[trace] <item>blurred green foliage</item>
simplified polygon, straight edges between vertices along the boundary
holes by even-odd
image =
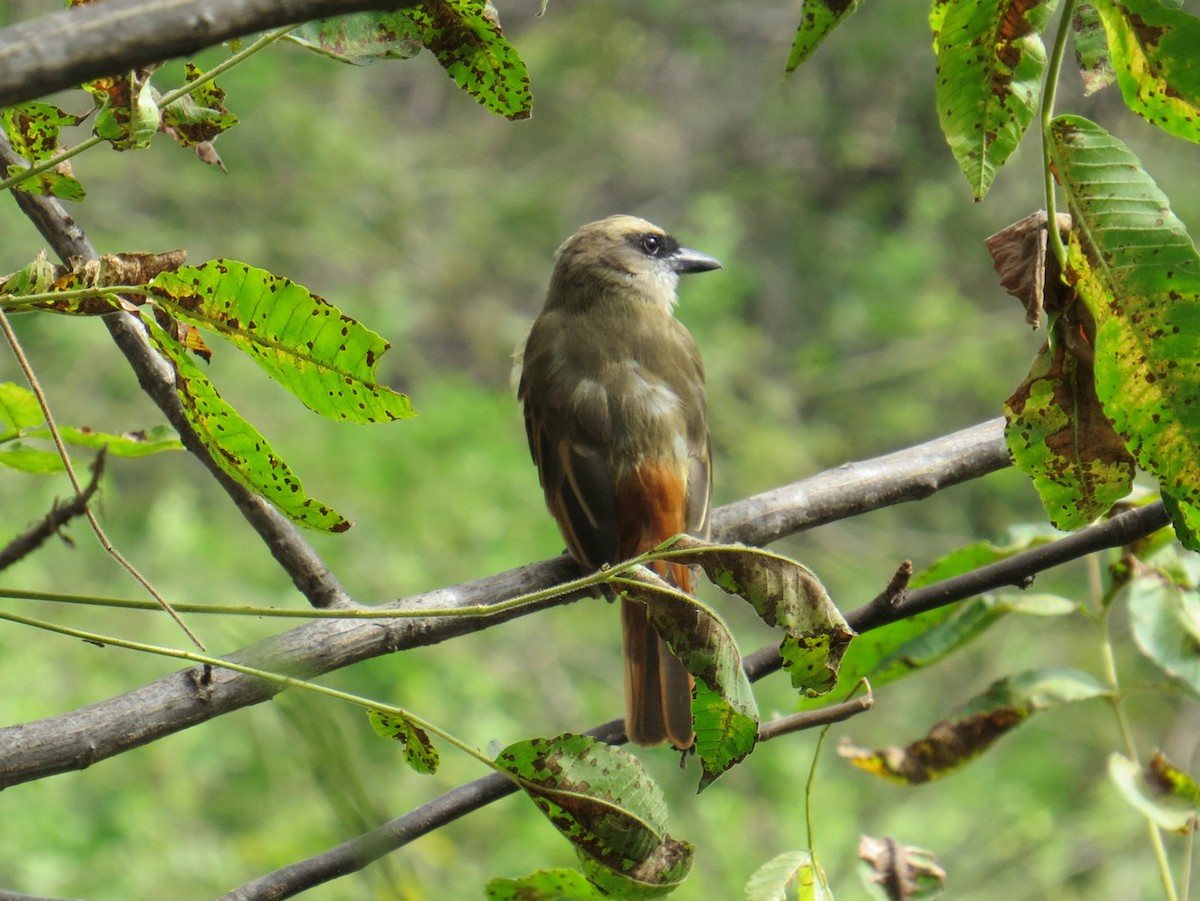
[[[372,603],[473,578],[557,553],[561,546],[538,489],[508,378],[511,350],[537,311],[555,246],[580,223],[618,211],[645,215],[726,264],[723,273],[685,284],[679,314],[694,332],[708,364],[718,502],[736,498],[995,416],[1042,339],[1027,330],[1020,307],[996,285],[982,239],[1040,205],[1036,147],[1022,146],[982,205],[975,205],[936,126],[929,34],[921,4],[867,4],[787,82],[782,73],[798,12],[789,4],[719,5],[613,0],[605,4],[501,5],[506,32],[533,78],[534,118],[517,124],[489,115],[453,86],[431,57],[354,69],[281,45],[221,79],[241,125],[218,142],[229,176],[162,140],[138,156],[95,150],[73,162],[89,198],[71,210],[100,251],[187,249],[191,262],[230,257],[294,278],[391,340],[382,379],[412,396],[419,419],[378,428],[327,423],[284,397],[252,364],[218,343],[211,377],[317,494],[357,522],[346,536],[310,538],[355,599]],[[358,711],[288,695],[79,772],[20,786],[0,794],[0,873],[11,890],[95,898],[208,897],[358,833],[483,772],[453,753],[433,778],[411,774]],[[1143,826],[1102,777],[1117,732],[1097,703],[1039,718],[953,779],[905,790],[855,772],[831,754],[820,760],[815,798],[818,853],[836,891],[854,898],[858,834],[886,835],[936,851],[955,899],[1140,897],[1156,884]],[[587,726],[615,715],[621,693],[615,608],[592,600],[327,677],[327,683],[410,708],[482,746]],[[180,457],[110,461],[101,512],[114,541],[172,601],[297,605],[303,602],[201,467]],[[765,859],[805,844],[802,791],[815,738],[803,734],[767,744],[698,799],[672,753],[642,755],[671,802],[671,833],[698,845],[696,870],[675,898],[732,898]],[[817,530],[781,544],[820,575],[844,610],[871,599],[905,557],[920,567],[973,538],[1000,539],[1011,524],[1044,519],[1033,490],[1011,471],[930,499]],[[479,898],[486,879],[574,863],[571,848],[515,796],[426,837],[361,874],[310,892],[306,898]],[[1081,622],[1010,617],[966,653],[880,693],[875,711],[834,729],[869,747],[908,742],[1002,674],[1025,666],[1094,665],[1096,634]],[[61,420],[116,432],[161,421],[97,323],[27,315],[16,325]],[[0,722],[20,723],[104,698],[174,669],[170,663],[6,628],[0,630],[5,690]],[[1200,223],[1200,200],[1183,154],[1106,92],[1084,101],[1070,79],[1060,104],[1107,123],[1134,147],[1185,222]],[[76,524],[73,546],[54,544],[4,574],[10,586],[134,597],[135,587]],[[1159,698],[1131,711],[1147,745],[1163,745],[1178,766],[1195,768],[1195,720]],[[162,644],[182,640],[163,618],[22,604],[33,615]],[[0,473],[5,541],[67,491],[66,482]],[[19,269],[43,243],[10,203],[0,207],[0,271]],[[214,653],[225,653],[273,630],[272,623],[194,622]],[[1077,598],[1090,591],[1082,564],[1038,581]],[[791,711],[795,698],[779,676],[759,688],[762,711]],[[747,649],[764,642],[747,613],[723,604]],[[52,98],[76,113],[91,103],[83,93]],[[0,355],[0,380],[20,380],[10,356]],[[8,16],[34,15],[37,4],[6,5]],[[211,50],[197,60],[205,68],[225,57]]]

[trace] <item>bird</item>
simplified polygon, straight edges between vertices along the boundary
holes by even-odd
[[[709,538],[712,479],[704,367],[696,341],[674,314],[680,275],[722,268],[717,259],[686,247],[661,228],[637,216],[617,215],[584,225],[558,248],[543,307],[514,357],[529,446],[545,498],[572,558],[587,572],[637,556],[682,533]],[[650,625],[644,604],[621,598],[627,738],[639,746],[652,747],[666,742],[686,752],[696,741],[691,716],[692,676]],[[692,574],[687,565],[659,563],[653,568],[682,592],[693,593]]]

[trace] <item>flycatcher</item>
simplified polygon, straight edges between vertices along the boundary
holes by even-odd
[[[517,357],[521,370],[518,394],[523,405],[529,444],[547,503],[573,558],[587,571],[636,556],[683,532],[707,538],[712,481],[703,364],[693,337],[673,315],[680,274],[720,269],[718,260],[682,246],[661,228],[636,217],[616,216],[584,226],[558,249],[545,303]],[[692,747],[691,676],[650,626],[643,604],[622,599],[627,736],[638,745],[651,746],[668,741],[681,750]],[[682,591],[693,592],[688,566],[659,564],[656,570]]]

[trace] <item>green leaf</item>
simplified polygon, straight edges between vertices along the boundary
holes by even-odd
[[[726,592],[738,595],[750,603],[764,622],[785,632],[786,636],[781,645],[785,668],[789,670],[793,686],[811,697],[829,692],[837,682],[841,658],[854,635],[816,576],[804,566],[785,557],[760,549],[737,545],[716,545],[688,536],[679,536],[670,543],[669,559],[673,562],[700,566],[712,582]]]
[[[53,474],[63,472],[65,468],[58,453],[30,447],[20,442],[14,441],[0,446],[0,465],[32,474]]]
[[[1084,86],[1084,96],[1089,96],[1112,83],[1116,77],[1112,67],[1106,34],[1095,6],[1091,2],[1080,1],[1075,4],[1071,22],[1072,41]]]
[[[975,597],[955,606],[950,615],[901,644],[883,658],[867,676],[874,688],[933,665],[977,638],[1007,614],[1014,612],[1045,616],[1065,615],[1079,610],[1079,605],[1065,598],[1052,595],[1027,595],[1016,593]]]
[[[428,775],[436,772],[439,764],[440,757],[427,733],[416,725],[410,717],[406,715],[375,709],[367,711],[369,720],[375,732],[382,737],[394,739],[402,744],[404,749],[403,753],[406,763],[416,772]]]
[[[800,24],[797,29],[786,63],[786,72],[790,74],[795,71],[839,24],[857,10],[861,0],[804,0]]]
[[[1159,0],[1095,0],[1107,36],[1118,83],[1127,106],[1148,121],[1172,134],[1193,141],[1200,141],[1200,69],[1195,61],[1200,44],[1200,20]]]
[[[978,201],[986,195],[998,169],[1016,148],[1036,112],[1047,57],[1040,35],[1058,0],[947,0],[932,18],[937,59],[936,102],[940,124],[954,156]]]
[[[32,391],[10,382],[0,382],[0,440],[14,436],[19,432],[42,422],[44,417],[40,404]]]
[[[160,425],[148,431],[138,431],[116,434],[95,431],[87,427],[59,426],[59,434],[65,443],[83,447],[105,447],[110,455],[128,458],[138,458],[165,451],[182,450],[183,446],[173,429],[168,426]],[[52,440],[49,428],[41,427],[26,432],[25,437]]]
[[[527,119],[531,114],[532,104],[528,74],[525,65],[516,51],[503,36],[495,8],[483,0],[428,0],[419,6],[402,11],[414,25],[423,45],[431,51],[457,85],[490,110],[513,120]]]
[[[418,54],[422,47],[419,30],[405,11],[390,12],[362,12],[300,24],[287,35],[287,39],[336,60],[346,63],[361,65],[388,59],[409,59]]]
[[[1086,673],[1068,669],[1050,669],[1029,672],[997,681],[969,703],[954,717],[937,723],[926,736],[904,747],[891,747],[873,751],[842,743],[837,752],[859,768],[889,780],[908,785],[922,784],[953,773],[987,750],[993,743],[1033,714],[1065,704],[1107,696],[1107,689]]]
[[[33,101],[0,109],[0,124],[17,154],[34,165],[50,159],[60,152],[59,138],[61,128],[78,124],[83,117],[71,115],[50,104],[38,101]],[[82,201],[86,193],[81,183],[74,178],[68,161],[17,184],[16,189],[32,193],[54,196],[65,200]],[[5,179],[17,175],[29,168],[10,164],[4,174]]]
[[[352,525],[333,509],[305,495],[301,483],[284,461],[275,455],[266,439],[222,398],[182,345],[173,339],[149,318],[143,316],[150,339],[175,368],[177,392],[189,421],[214,461],[227,475],[273,504],[280,512],[300,525],[322,531],[343,532]]]
[[[783,852],[759,867],[746,883],[745,892],[746,901],[827,901],[833,901],[824,872],[810,850]]]
[[[217,332],[251,356],[273,379],[285,387],[309,408],[326,417],[362,423],[394,420],[414,416],[408,397],[376,383],[375,369],[381,355],[391,346],[378,335],[342,313],[336,307],[291,280],[235,261],[217,260],[160,274],[149,285],[157,304],[175,318],[195,326]]]
[[[497,766],[509,773],[548,819],[574,846],[589,880],[605,891],[631,898],[659,897],[673,891],[689,872],[694,851],[690,844],[674,840],[665,832],[666,804],[662,791],[633,755],[587,736],[568,734],[519,742],[503,750],[496,759]]]
[[[1145,768],[1119,754],[1114,753],[1109,756],[1108,769],[1109,777],[1129,804],[1162,829],[1184,835],[1190,834],[1195,827],[1197,802],[1195,781],[1169,765],[1161,755],[1157,755],[1151,765]]]
[[[970,619],[976,614],[973,608],[959,614],[960,609],[971,606],[973,602],[953,606],[945,606],[874,629],[856,637],[847,650],[840,667],[838,689],[820,701],[801,701],[801,708],[811,709],[848,696],[866,676],[874,689],[890,681],[916,671],[912,666],[895,665],[920,650],[923,636],[949,620],[959,618]],[[941,558],[909,580],[910,589],[932,584],[965,573],[1052,540],[1049,529],[1029,531],[1004,546],[981,542],[965,546]],[[983,630],[971,632],[954,623],[947,627],[950,634],[973,637]],[[966,642],[964,637],[957,646],[946,645],[945,654]],[[934,659],[927,659],[922,665],[929,665]]]
[[[696,750],[701,762],[701,790],[751,752],[757,739],[758,709],[736,643],[723,620],[713,611],[690,595],[677,590],[660,580],[642,580],[633,572],[618,579],[622,592],[630,601],[644,604],[649,622],[697,681],[693,694],[692,710],[697,738]]]
[[[723,773],[744,759],[756,745],[759,719],[756,703],[746,679],[744,689],[738,679],[739,690],[732,698],[728,698],[709,687],[705,681],[698,679],[695,686],[692,708],[696,736],[695,750],[701,761],[702,773],[698,790],[703,790]]]
[[[1078,353],[1073,335],[1081,333],[1076,315],[1083,312],[1076,303],[1056,317],[1054,324],[1056,339],[1042,346],[1025,381],[1003,405],[1006,419],[1005,439],[1015,464],[1032,480],[1053,525],[1066,531],[1082,527],[1108,511],[1114,503],[1129,494],[1136,470],[1135,462],[1104,412],[1096,393],[1090,348]]]
[[[1200,506],[1200,448],[1194,438],[1200,431],[1200,346],[1200,259],[1183,225],[1171,212],[1167,199],[1127,147],[1095,124],[1074,116],[1054,119],[1052,160],[1073,215],[1067,276],[1090,309],[1096,324],[1094,363],[1097,394],[1110,420],[1141,467],[1160,479],[1163,492],[1180,501]]]
[[[1200,506],[1176,499],[1173,495],[1163,492],[1161,498],[1170,518],[1175,536],[1184,547],[1193,551],[1200,551]]]
[[[485,891],[486,901],[603,901],[608,896],[601,894],[578,870],[562,869],[540,871],[515,879],[498,878],[488,882]]]
[[[1128,604],[1133,637],[1142,653],[1170,676],[1180,680],[1195,692],[1200,693],[1200,592],[1180,585],[1153,570],[1144,570],[1128,581],[1120,590],[1117,598]]]

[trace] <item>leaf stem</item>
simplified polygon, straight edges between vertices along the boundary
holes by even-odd
[[[1124,709],[1112,640],[1110,623],[1111,599],[1106,599],[1100,615],[1101,637],[1101,657],[1105,680],[1110,690],[1108,696],[1128,758],[1141,766],[1131,725]],[[1171,873],[1169,862],[1161,831],[1153,821],[1147,818],[1146,823],[1150,840],[1155,856],[1167,901],[1178,901],[1178,896]]]
[[[447,732],[404,709],[305,680],[195,652],[143,643],[58,625],[44,621],[0,611],[0,619],[79,639],[95,645],[109,646],[183,660],[193,663],[230,670],[261,679],[283,688],[293,688],[311,692],[355,705],[368,710],[376,710],[407,718],[419,728],[435,735],[491,768],[504,773],[485,753],[469,745]]]
[[[1041,120],[1044,188],[1049,246],[1052,250],[1062,273],[1066,272],[1067,254],[1057,223],[1055,192],[1055,180],[1052,163],[1052,149],[1053,145],[1052,126],[1058,81],[1061,72],[1074,4],[1074,0],[1065,0],[1051,56],[1046,71],[1041,104]]]
[[[52,303],[62,300],[97,298],[109,295],[137,294],[147,296],[151,293],[147,285],[88,287],[17,295],[11,294],[0,294],[0,310],[7,313],[16,313],[29,312],[26,308],[35,306],[42,303]]]

